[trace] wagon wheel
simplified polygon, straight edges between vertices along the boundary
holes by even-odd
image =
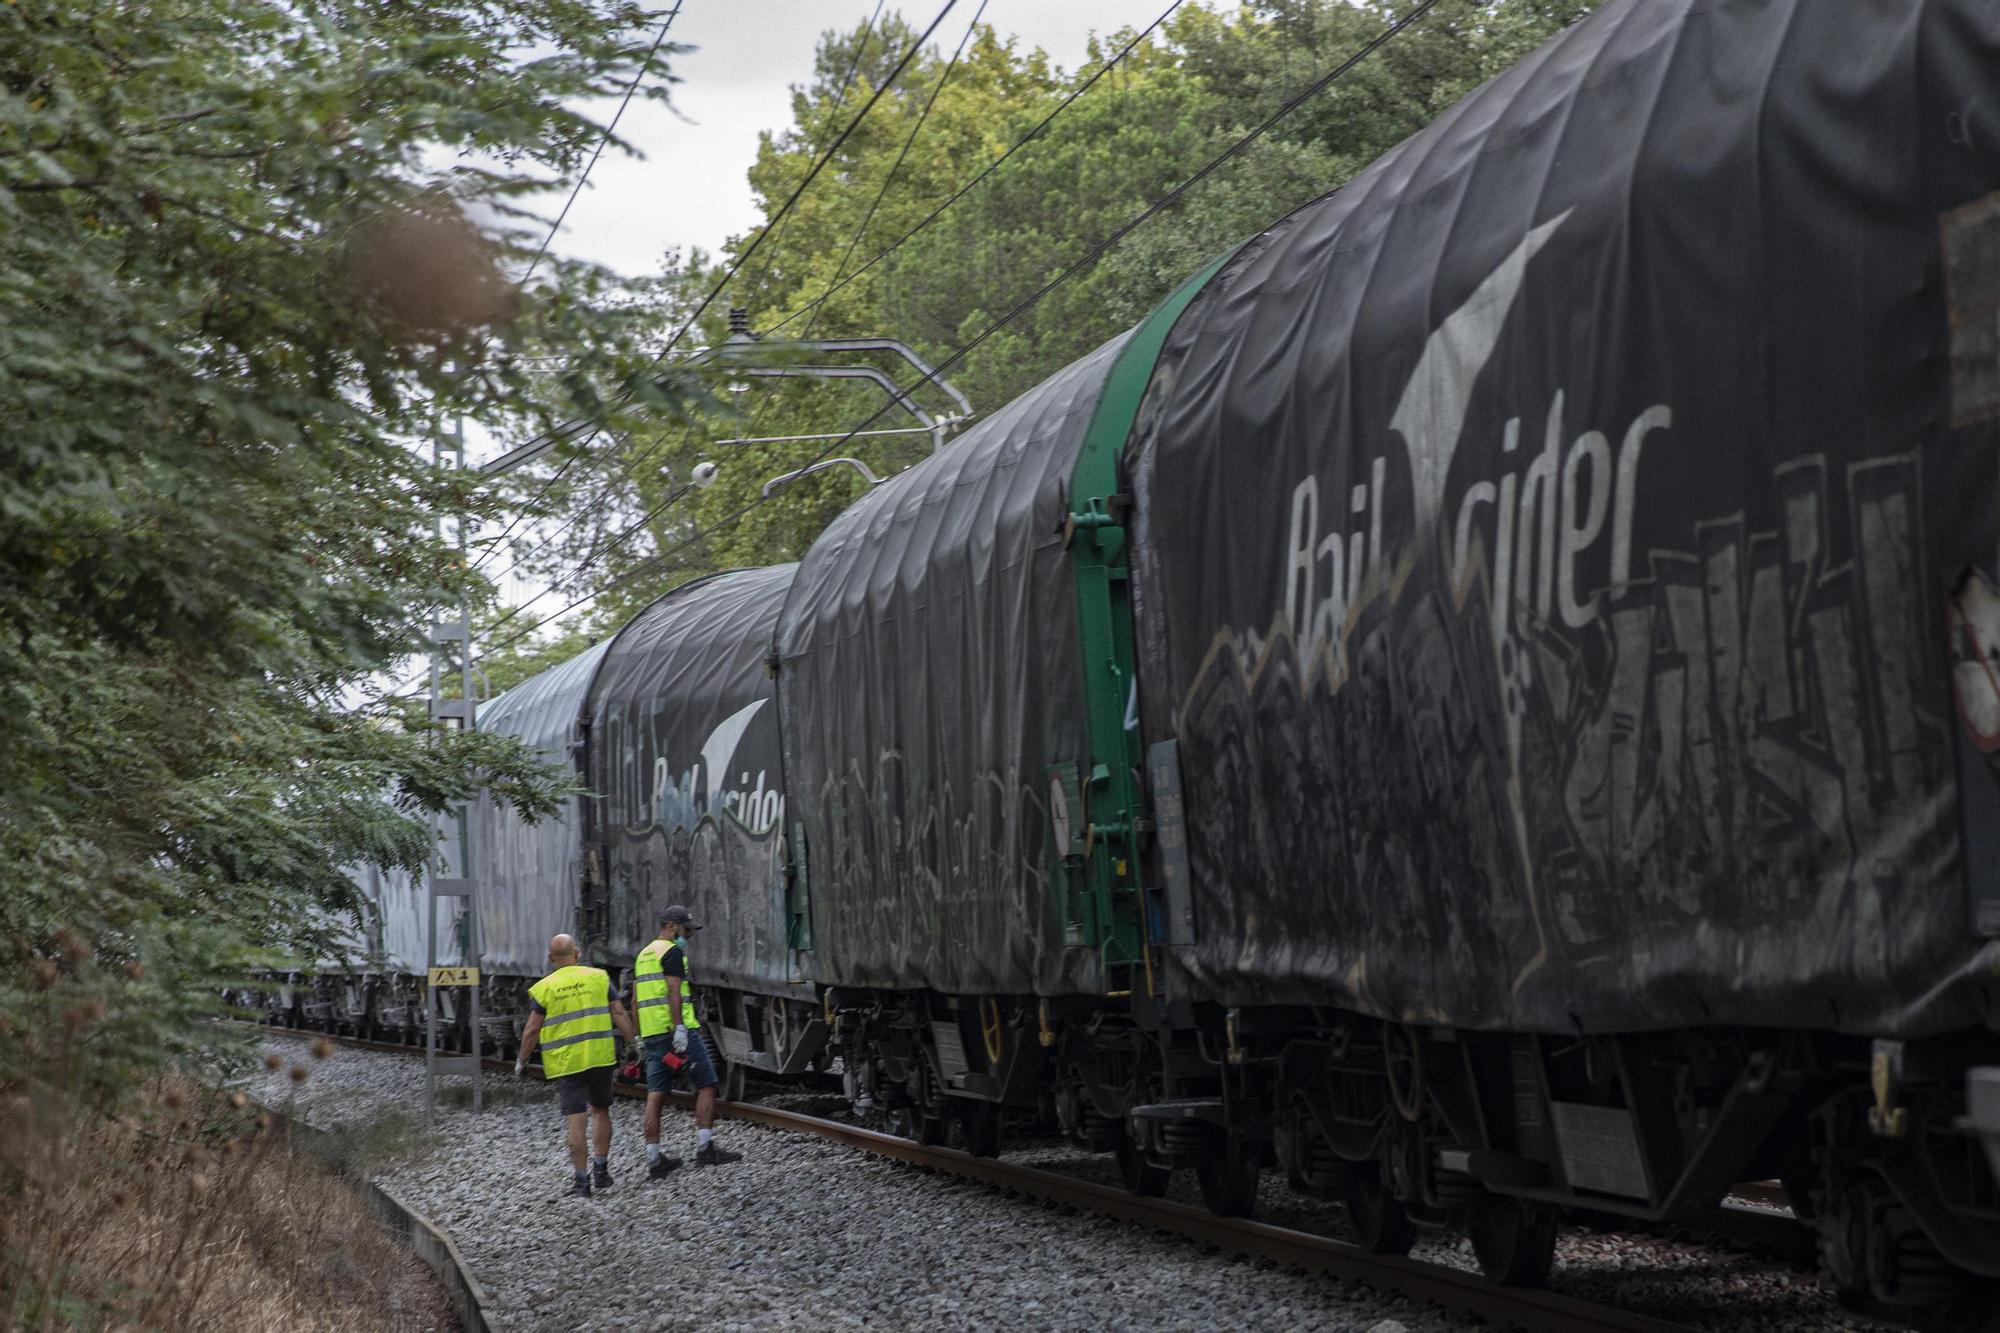
[[[723,1056],[716,1095],[725,1102],[741,1102],[744,1098],[747,1079],[747,1066]]]
[[[1259,1178],[1259,1165],[1240,1138],[1223,1128],[1210,1133],[1204,1150],[1196,1163],[1197,1178],[1203,1200],[1210,1212],[1223,1217],[1249,1217],[1254,1209]]]
[[[935,1079],[926,1060],[920,1057],[914,1062],[907,1088],[911,1100],[908,1137],[925,1146],[936,1146],[945,1143],[949,1127],[949,1117],[941,1102]]]
[[[1385,1024],[1383,1031],[1383,1052],[1388,1083],[1395,1108],[1404,1121],[1413,1123],[1420,1118],[1424,1102],[1424,1074],[1420,1041],[1415,1032],[1402,1024]]]
[[[1474,1251],[1483,1274],[1494,1281],[1513,1286],[1536,1287],[1544,1285],[1552,1266],[1558,1222],[1557,1212],[1549,1206],[1509,1196],[1489,1195],[1472,1212],[1468,1227]]]
[[[981,996],[979,1003],[979,1016],[982,1036],[990,1066],[997,1067],[1003,1054],[1005,1033],[999,1000],[990,996]]]
[[[1414,1229],[1402,1203],[1393,1196],[1380,1169],[1371,1165],[1358,1170],[1340,1187],[1340,1196],[1361,1246],[1372,1253],[1391,1255],[1407,1254],[1414,1241]]]
[[[976,1157],[997,1157],[1000,1151],[1002,1122],[1001,1109],[997,1104],[985,1101],[965,1101],[959,1111],[965,1151]]]
[[[1115,1153],[1123,1185],[1128,1192],[1138,1197],[1159,1197],[1166,1193],[1170,1177],[1170,1169],[1149,1163],[1142,1148],[1122,1126],[1117,1133]]]
[[[907,1137],[924,1146],[940,1146],[947,1141],[949,1127],[948,1120],[943,1114],[921,1106],[912,1106],[909,1110],[910,1129]]]

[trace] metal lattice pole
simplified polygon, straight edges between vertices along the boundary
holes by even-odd
[[[484,1109],[480,1054],[482,1035],[480,984],[481,945],[477,904],[475,824],[469,803],[463,803],[444,814],[438,853],[427,876],[426,1078],[426,1115],[435,1123],[436,1081],[440,1075],[468,1075],[471,1080],[473,1111]],[[470,606],[461,597],[456,620],[434,620],[430,625],[430,710],[434,721],[455,722],[464,731],[477,730],[477,706],[474,691]],[[438,1048],[440,986],[465,987],[469,992],[466,1014],[469,1051],[460,1055],[440,1055]],[[438,913],[440,902],[454,902],[466,926],[459,965],[440,964]],[[462,422],[442,425],[434,443],[434,462],[461,468],[466,464]],[[448,522],[463,565],[469,541],[469,520],[460,516]],[[459,676],[458,697],[446,698],[444,685],[454,666]],[[446,539],[448,519],[439,513],[433,527],[441,543]],[[456,856],[445,850],[455,842]]]

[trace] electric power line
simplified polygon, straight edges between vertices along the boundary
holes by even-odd
[[[829,114],[843,106],[866,50],[869,39],[881,14],[885,0],[877,0],[875,7],[864,27],[852,58],[829,110]]]
[[[1425,15],[1440,0],[1422,0],[1356,51],[1183,181],[1128,220],[1091,250],[987,327],[902,392],[907,393],[937,379],[983,343],[1041,301],[1057,287],[1090,265],[1134,230],[1183,197],[1192,188],[1257,141],[1276,124]],[[762,495],[654,557],[626,576],[635,577],[664,563],[671,556],[731,525],[769,501]],[[498,652],[603,593],[601,589],[579,598],[486,651]],[[810,468],[898,405],[892,400],[825,447],[803,466]]]
[[[842,290],[928,227],[968,193],[988,178],[1008,160],[1045,131],[1051,123],[1110,71],[1121,63],[1184,4],[1187,0],[1175,0],[1159,15],[1058,103],[1038,124],[1010,146],[976,175],[938,205],[922,220],[852,273],[841,276],[837,271],[835,280],[812,301],[766,332],[776,334],[803,316],[814,314],[833,295]],[[625,475],[629,476],[659,449],[666,439],[668,432],[661,432],[625,467]],[[553,543],[553,537],[535,547],[539,551]],[[607,481],[606,490],[617,481],[615,477]],[[570,525],[566,524],[554,534],[558,536]],[[979,16],[975,14],[974,27]]]
[[[767,332],[776,333],[817,308],[829,298],[859,278],[937,220],[941,215],[988,178],[1003,164],[1043,133],[1058,116],[1128,56],[1187,1],[1174,0],[1158,17],[1072,91],[1036,125],[915,225],[853,272],[832,285],[806,306],[796,311]]]
[[[638,87],[658,57],[666,38],[685,1],[677,0],[675,5],[662,22],[646,56],[628,84],[616,111],[599,136],[592,155],[539,246],[529,266],[515,285],[517,289],[525,287],[543,259],[630,104]],[[473,569],[480,569],[512,533],[525,515],[547,495],[573,465],[579,455],[573,453],[511,520],[490,548],[474,562]]]
[[[637,88],[659,54],[668,33],[681,10],[684,0],[676,0],[674,9],[667,14],[655,36],[648,54],[626,88],[616,112],[599,137],[593,153],[528,267],[515,286],[523,287],[532,276],[562,225],[635,95]]]
[[[778,213],[752,240],[750,244],[709,291],[668,342],[652,359],[656,363],[665,358],[713,303],[715,299],[790,213],[821,171],[866,118],[872,109],[891,88],[959,0],[947,0],[923,33],[904,54],[887,78],[834,140],[822,153],[781,206]]]
[[[621,530],[598,543],[564,576],[509,610],[484,631],[490,635],[517,617],[530,606],[556,591],[585,571],[601,557],[623,543],[682,497],[693,489],[692,484],[685,484],[672,491],[666,499]],[[683,444],[692,431],[691,427],[683,437]]]
[[[829,145],[819,155],[775,215],[750,242],[651,360],[654,365],[665,359],[760,248],[783,225],[802,196],[832,158],[859,127],[883,96],[887,94],[959,0],[947,0],[920,36],[907,49],[887,77]],[[640,458],[626,464],[621,474],[627,478],[661,441],[657,439]],[[574,524],[574,518],[559,527],[556,536]],[[607,480],[607,487],[617,485],[618,476]],[[621,401],[631,395],[631,389],[618,395]],[[551,543],[543,542],[538,551]]]
[[[867,231],[915,142],[920,135],[934,106],[960,61],[989,0],[982,0],[957,48],[932,90],[920,112],[916,122],[849,243],[835,271],[834,282],[838,283],[854,253]],[[816,314],[807,324],[802,337],[810,341],[817,318]]]

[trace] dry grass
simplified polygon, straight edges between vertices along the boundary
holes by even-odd
[[[80,1123],[55,1087],[12,1096],[0,1105],[8,1129],[0,1138],[0,1325],[8,1328],[161,1329],[413,1330],[456,1327],[430,1274],[374,1222],[360,1196],[326,1163],[324,1145],[290,1145],[283,1127],[233,1095],[173,1079],[151,1088],[123,1115]]]

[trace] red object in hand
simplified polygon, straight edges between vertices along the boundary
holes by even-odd
[[[686,1057],[669,1049],[661,1056],[663,1063],[669,1072],[678,1072],[687,1064]]]
[[[627,1082],[638,1082],[642,1076],[642,1069],[640,1063],[632,1062],[620,1067],[620,1078]]]

